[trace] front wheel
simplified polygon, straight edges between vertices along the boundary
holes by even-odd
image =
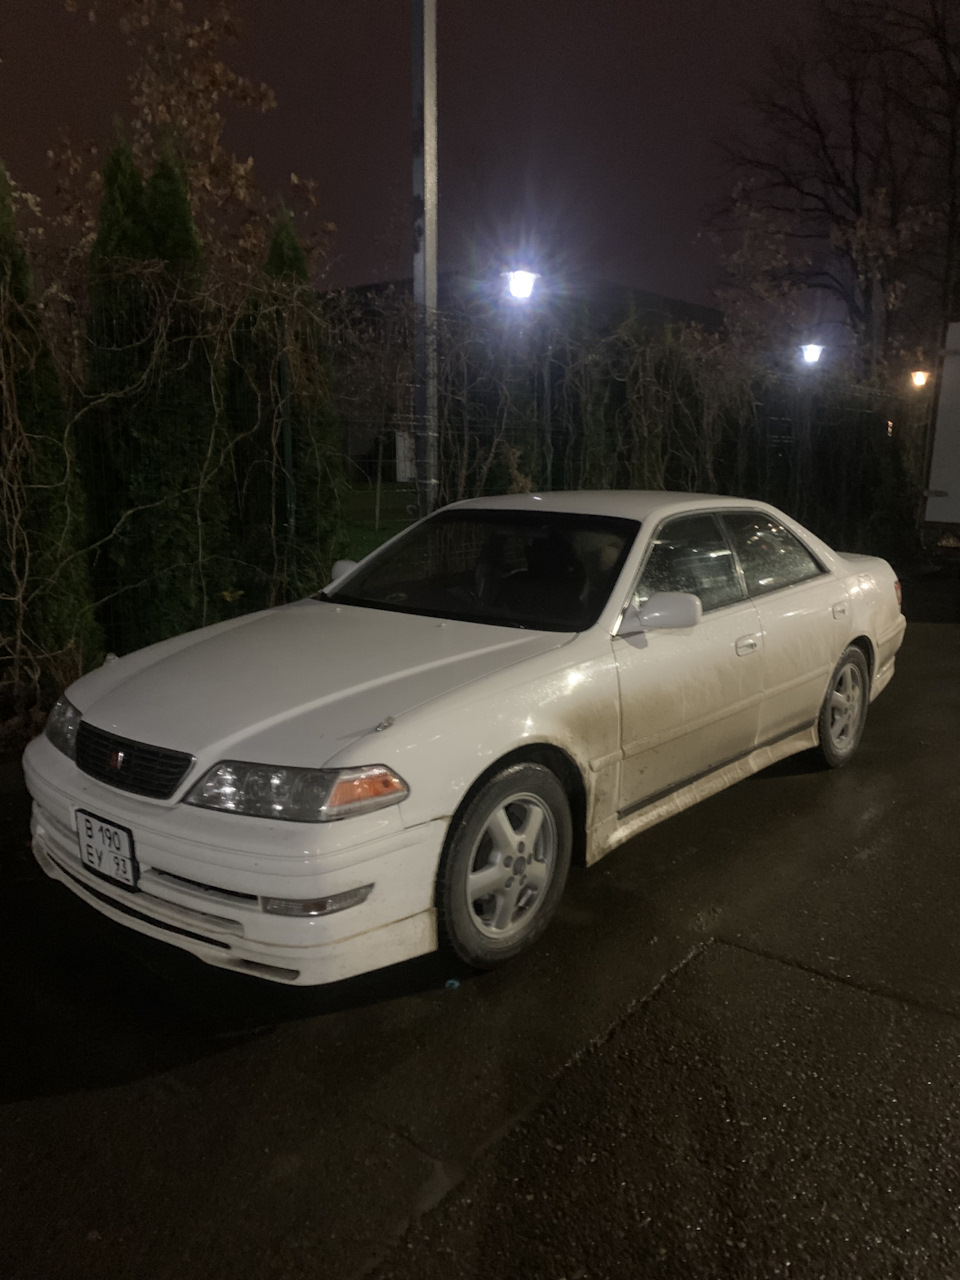
[[[866,659],[859,648],[851,646],[842,654],[831,678],[818,720],[819,754],[829,767],[836,768],[845,765],[857,750],[864,728],[869,702],[869,673]]]
[[[561,897],[571,861],[572,824],[568,799],[554,774],[541,765],[527,763],[510,766],[487,782],[454,820],[447,837],[438,877],[437,894],[438,925],[444,940],[461,959],[476,968],[489,968],[516,955],[542,934]]]

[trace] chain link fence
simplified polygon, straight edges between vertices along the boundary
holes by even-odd
[[[101,283],[73,325],[77,340],[69,354],[43,314],[0,296],[0,500],[5,569],[0,589],[0,679],[6,708],[45,701],[108,648],[122,653],[180,632],[303,596],[324,585],[335,557],[360,557],[414,519],[412,305],[401,292],[316,297],[301,287],[276,284],[234,298],[207,288],[201,297],[130,272]],[[554,322],[511,345],[488,317],[463,310],[440,317],[440,501],[528,489],[649,488],[731,493],[771,500],[839,547],[895,555],[912,539],[926,421],[924,404],[841,380],[759,375],[736,357],[722,337],[687,326],[650,331],[629,320],[601,331]]]

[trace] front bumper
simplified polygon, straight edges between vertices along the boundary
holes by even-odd
[[[331,824],[295,824],[243,818],[175,804],[160,804],[115,791],[82,774],[42,737],[31,744],[24,759],[24,772],[34,803],[31,825],[34,854],[43,870],[105,916],[129,928],[183,948],[208,963],[289,984],[312,985],[335,981],[429,952],[437,946],[434,888],[446,823],[440,820],[405,829],[394,810]],[[98,876],[81,863],[76,828],[76,809],[84,809],[132,830],[140,874],[135,891]],[[366,901],[332,915],[298,918],[263,912],[260,898],[308,899],[332,896],[369,884],[374,886]]]

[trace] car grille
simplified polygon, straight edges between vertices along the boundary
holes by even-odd
[[[173,794],[193,762],[192,755],[130,740],[97,728],[84,721],[80,724],[76,742],[76,763],[83,772],[113,787],[152,798],[167,799]]]

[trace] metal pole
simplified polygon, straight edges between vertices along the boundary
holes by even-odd
[[[554,458],[552,417],[553,419],[552,398],[552,344],[548,341],[544,355],[543,372],[543,400],[544,462],[541,488],[546,491],[551,491],[552,485]]]
[[[412,0],[413,28],[412,57],[414,292],[415,363],[414,378],[415,451],[419,515],[428,515],[436,506],[438,487],[438,364],[436,319],[437,297],[437,214],[438,192],[437,136],[436,0]]]
[[[290,553],[289,548],[295,535],[295,489],[293,473],[292,430],[290,415],[289,374],[289,354],[287,348],[287,325],[285,312],[281,309],[279,313],[279,330],[281,342],[278,375],[285,488],[286,531],[288,542],[288,561]]]

